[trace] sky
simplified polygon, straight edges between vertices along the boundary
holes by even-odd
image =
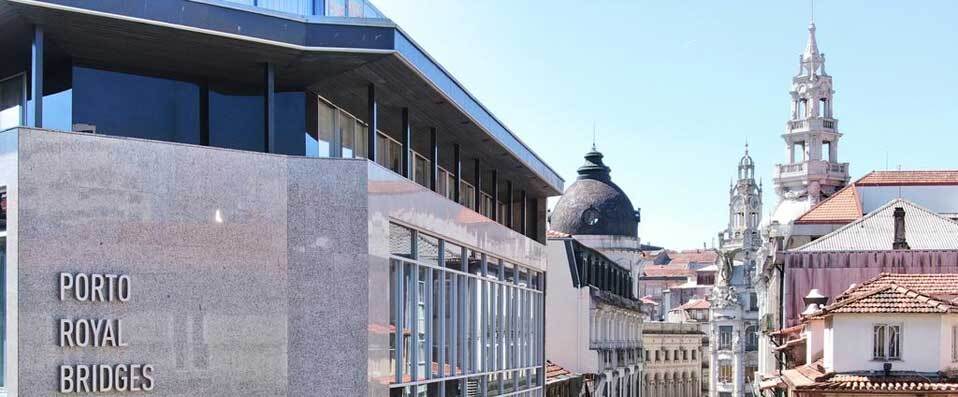
[[[612,178],[643,212],[638,234],[644,242],[675,249],[709,247],[728,222],[728,186],[747,141],[756,164],[756,177],[764,180],[764,212],[766,217],[778,201],[772,182],[773,165],[785,161],[784,127],[789,115],[789,89],[806,42],[811,7],[807,1],[738,0],[734,1],[632,0],[569,1],[459,0],[375,0],[375,4],[463,84],[476,97],[565,179],[568,188],[592,143],[594,124],[597,131],[597,146],[612,170]],[[818,41],[835,87],[834,107],[840,130],[839,161],[850,163],[852,180],[876,169],[958,169],[958,124],[953,118],[958,110],[958,1],[820,0],[813,5]]]

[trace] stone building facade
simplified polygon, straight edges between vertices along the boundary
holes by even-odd
[[[643,329],[643,342],[645,350],[645,372],[643,382],[643,397],[702,397],[703,367],[702,362],[705,358],[702,344],[704,335],[697,324],[691,324],[660,322],[646,322]]]

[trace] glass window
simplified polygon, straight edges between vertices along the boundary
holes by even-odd
[[[200,86],[190,82],[82,67],[74,67],[72,74],[72,129],[101,134],[194,144],[200,144]],[[218,137],[218,146],[255,150],[263,150],[263,102],[261,90],[225,91],[210,93],[210,110],[211,138]]]
[[[462,261],[463,249],[462,247],[448,242],[444,242],[444,253],[445,267],[446,267],[458,270],[462,270]]]
[[[346,16],[346,0],[325,0],[326,6],[326,16]]]
[[[422,233],[417,233],[416,252],[419,260],[431,264],[439,266],[439,252],[440,246],[439,239]]]
[[[901,359],[901,343],[900,339],[901,333],[901,326],[897,325],[888,325],[888,359]]]
[[[317,150],[315,154],[316,157],[327,157],[331,155],[335,117],[335,109],[320,101],[317,109],[317,132],[316,136],[317,142]]]
[[[25,124],[22,119],[25,113],[24,106],[24,93],[25,89],[23,75],[17,76],[0,81],[0,130],[6,129]]]
[[[726,350],[731,349],[732,339],[732,326],[719,326],[719,349]]]
[[[262,87],[211,86],[209,94],[209,116],[210,146],[261,152],[265,152],[265,111]]]
[[[417,154],[414,157],[414,173],[415,181],[421,185],[428,187],[429,177],[429,166],[430,162],[425,158]]]
[[[347,158],[352,158],[354,155],[355,122],[354,118],[343,111],[338,111],[339,119],[337,124],[342,145],[342,157]]]
[[[758,351],[758,332],[756,326],[749,326],[746,330],[746,351]]]
[[[732,383],[732,363],[728,360],[720,360],[719,365],[719,382],[728,383]]]
[[[358,158],[367,158],[368,140],[368,127],[357,120],[356,123],[356,133],[354,152],[354,156]]]
[[[886,331],[886,325],[875,325],[873,332],[873,359],[885,359],[886,357],[885,351]]]
[[[347,15],[350,17],[363,17],[365,5],[365,1],[361,0],[348,0],[348,6]]]
[[[390,254],[410,258],[414,258],[412,234],[412,230],[402,226],[390,222],[389,230]]]

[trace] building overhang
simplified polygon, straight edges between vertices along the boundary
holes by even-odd
[[[274,63],[277,91],[314,90],[351,113],[365,116],[367,105],[367,85],[376,84],[380,129],[398,136],[401,123],[400,108],[412,108],[411,121],[413,128],[439,127],[440,144],[454,142],[472,151],[479,160],[498,165],[501,176],[542,197],[555,196],[563,191],[564,180],[399,28],[390,21],[361,19],[357,23],[343,18],[310,19],[278,16],[276,12],[256,11],[208,0],[123,0],[0,0],[0,20],[5,22],[5,37],[0,42],[10,48],[32,36],[31,25],[41,26],[52,47],[50,53],[60,53],[78,63],[121,70],[125,68],[190,79],[225,78],[237,84],[259,84],[262,80],[264,63]],[[425,144],[429,134],[417,134],[412,145]],[[28,59],[29,48],[16,47],[17,57]]]

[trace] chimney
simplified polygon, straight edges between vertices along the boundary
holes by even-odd
[[[894,220],[894,235],[893,250],[906,250],[910,248],[906,240],[905,231],[905,210],[901,207],[896,207],[893,214]]]
[[[801,314],[804,316],[808,316],[816,314],[824,308],[828,300],[828,297],[823,295],[818,289],[813,289],[809,291],[808,295],[803,298],[804,303],[806,304],[806,308]]]

